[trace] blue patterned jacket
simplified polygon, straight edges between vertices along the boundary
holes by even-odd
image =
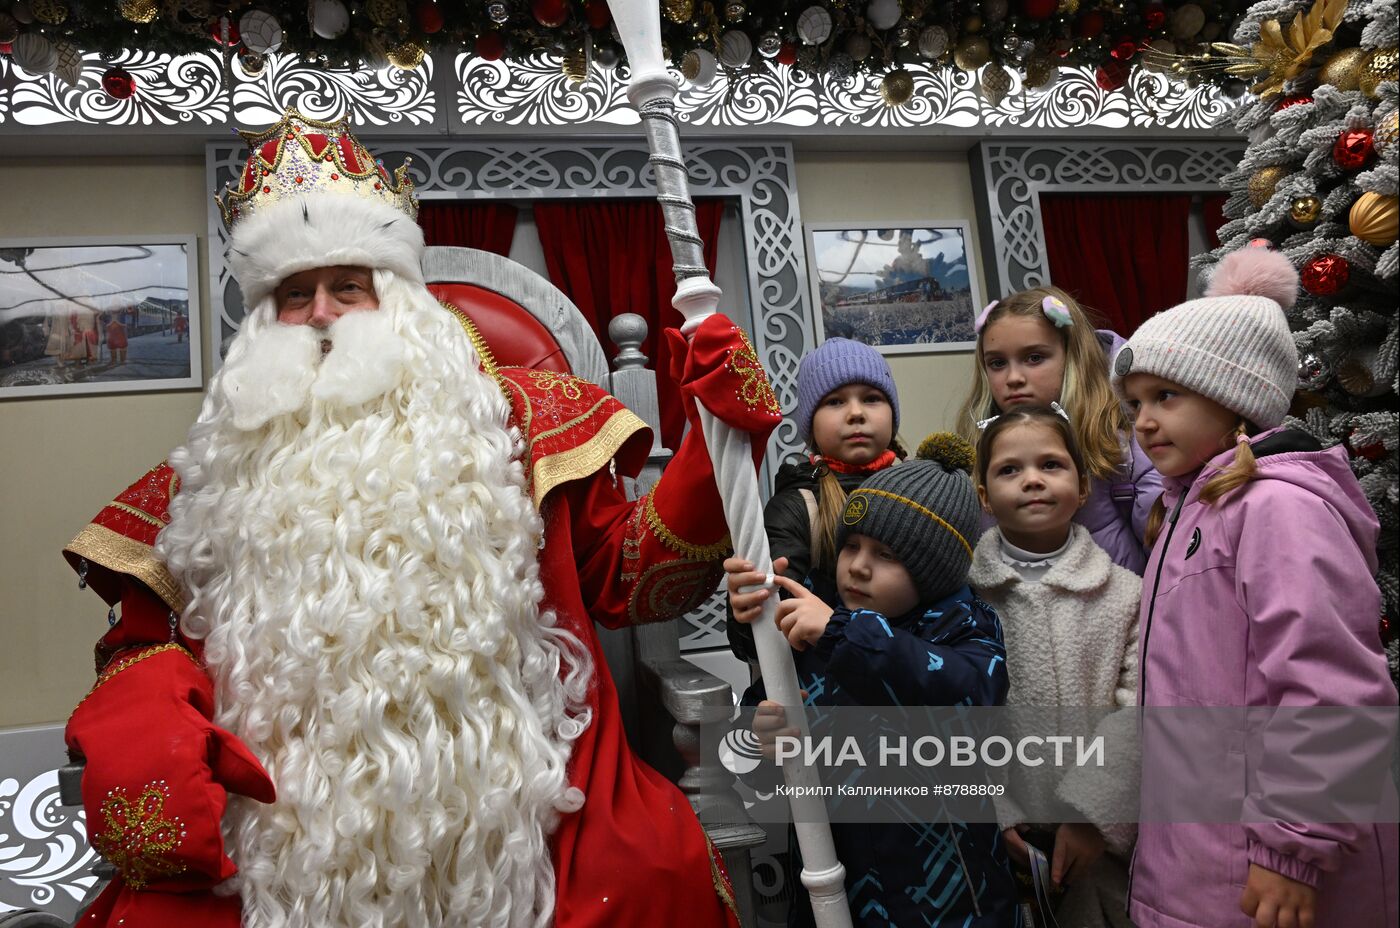
[[[892,620],[874,611],[837,609],[816,646],[793,654],[800,685],[807,693],[806,706],[991,706],[1004,704],[1009,685],[1001,625],[995,611],[965,586],[929,607]],[[1017,928],[1020,924],[1015,889],[1001,835],[995,823],[946,820],[933,823],[835,823],[832,827],[838,857],[846,869],[846,884],[854,925],[877,928]],[[800,868],[795,842],[790,840],[793,864],[789,876],[796,891],[789,926],[812,926],[810,906],[796,876]],[[751,707],[767,697],[761,679],[746,691],[742,703]]]

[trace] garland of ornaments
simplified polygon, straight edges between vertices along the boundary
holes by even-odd
[[[1016,70],[1027,88],[1046,88],[1054,82],[1061,66],[1092,66],[1104,90],[1123,88],[1135,66],[1181,75],[1192,83],[1212,79],[1235,97],[1245,89],[1239,77],[1174,67],[1182,57],[1209,53],[1210,43],[1227,35],[1245,0],[662,0],[664,53],[691,83],[708,84],[719,71],[778,66],[844,83],[860,72],[879,75],[886,105],[903,105],[915,92],[908,64],[981,71],[981,90],[994,106],[1010,92]],[[542,49],[560,54],[570,80],[584,81],[591,68],[614,68],[626,58],[604,0],[237,0],[0,0],[0,51],[30,73],[56,73],[76,84],[84,51],[112,55],[126,47],[177,55],[219,49],[251,75],[261,70],[264,56],[281,50],[320,67],[418,67],[427,54],[466,52],[488,60],[524,58]],[[102,80],[114,97],[135,92],[129,75],[115,67]]]

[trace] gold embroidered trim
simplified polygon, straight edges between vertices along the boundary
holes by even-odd
[[[179,816],[164,817],[165,804],[169,797],[169,788],[163,779],[147,784],[133,803],[123,786],[109,790],[100,807],[101,829],[92,835],[92,846],[114,866],[130,889],[140,891],[151,881],[184,872],[186,865],[169,860],[166,856],[180,848],[186,835],[185,827]]]
[[[636,579],[628,596],[627,613],[629,621],[634,625],[638,625],[670,620],[693,611],[712,596],[723,573],[721,565],[713,561],[699,561],[680,559],[664,561],[649,568]]]
[[[720,854],[709,835],[704,834],[710,863],[712,880],[717,895],[734,916],[736,923],[741,925],[732,889],[725,873],[720,870],[716,859]]]
[[[462,327],[478,356],[483,372],[492,378],[509,402],[510,393],[499,373],[499,365],[493,353],[478,329],[468,315],[458,307],[445,300],[438,300],[440,306],[452,314]]]
[[[743,330],[737,330],[738,337],[742,343],[742,348],[732,351],[728,359],[728,365],[731,370],[740,380],[740,387],[737,393],[738,399],[751,408],[760,408],[773,415],[781,415],[781,409],[754,348]]]
[[[605,466],[628,439],[646,426],[637,416],[624,408],[617,410],[588,441],[574,448],[545,456],[532,464],[531,475],[533,481],[532,496],[538,507],[550,490],[566,482],[591,475]],[[575,421],[585,418],[591,411]]]
[[[654,534],[672,551],[694,560],[709,561],[720,560],[727,556],[732,549],[731,539],[727,533],[720,541],[706,545],[699,545],[684,541],[665,525],[654,506],[653,493],[649,491],[644,498],[644,513],[648,524]]]
[[[570,374],[563,374],[552,371],[529,371],[527,375],[542,391],[547,392],[558,389],[566,399],[576,401],[582,398],[583,391],[580,385],[582,379]]]
[[[66,546],[64,550],[118,573],[127,574],[141,581],[160,597],[173,611],[182,612],[185,605],[185,593],[156,556],[152,547],[120,534],[104,526],[90,523]]]
[[[151,515],[137,508],[118,501],[111,501],[108,506],[122,511],[134,516],[158,528],[164,528],[166,523]]]
[[[198,667],[199,663],[193,653],[178,643],[172,642],[153,646],[139,646],[135,649],[128,649],[117,654],[101,672],[89,691],[74,709],[73,714],[104,684],[128,668],[147,659],[176,649],[184,654]]]
[[[580,424],[598,412],[606,403],[609,397],[604,397],[583,413],[551,429],[546,430],[529,439],[529,445],[532,449],[535,444],[563,433]]]
[[[861,488],[853,492],[846,512],[852,515],[843,514],[843,521],[848,525],[856,525],[864,515],[867,507],[859,498],[863,495],[878,496],[888,498],[905,505],[924,515],[951,533],[962,545],[968,551],[969,557],[973,557],[973,550],[965,538],[949,523],[930,510],[909,498],[883,490]]]

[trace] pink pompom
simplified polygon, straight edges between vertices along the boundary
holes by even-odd
[[[1212,297],[1235,295],[1248,295],[1264,297],[1277,302],[1286,310],[1296,302],[1299,276],[1291,261],[1281,253],[1264,248],[1249,247],[1228,254],[1219,262],[1206,290],[1206,295]]]

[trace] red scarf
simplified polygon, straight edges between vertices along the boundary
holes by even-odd
[[[818,455],[809,456],[810,462],[815,466],[825,466],[835,473],[840,474],[856,474],[867,475],[883,470],[897,462],[897,456],[893,450],[887,448],[881,455],[869,463],[862,465],[850,464],[836,459]]]

